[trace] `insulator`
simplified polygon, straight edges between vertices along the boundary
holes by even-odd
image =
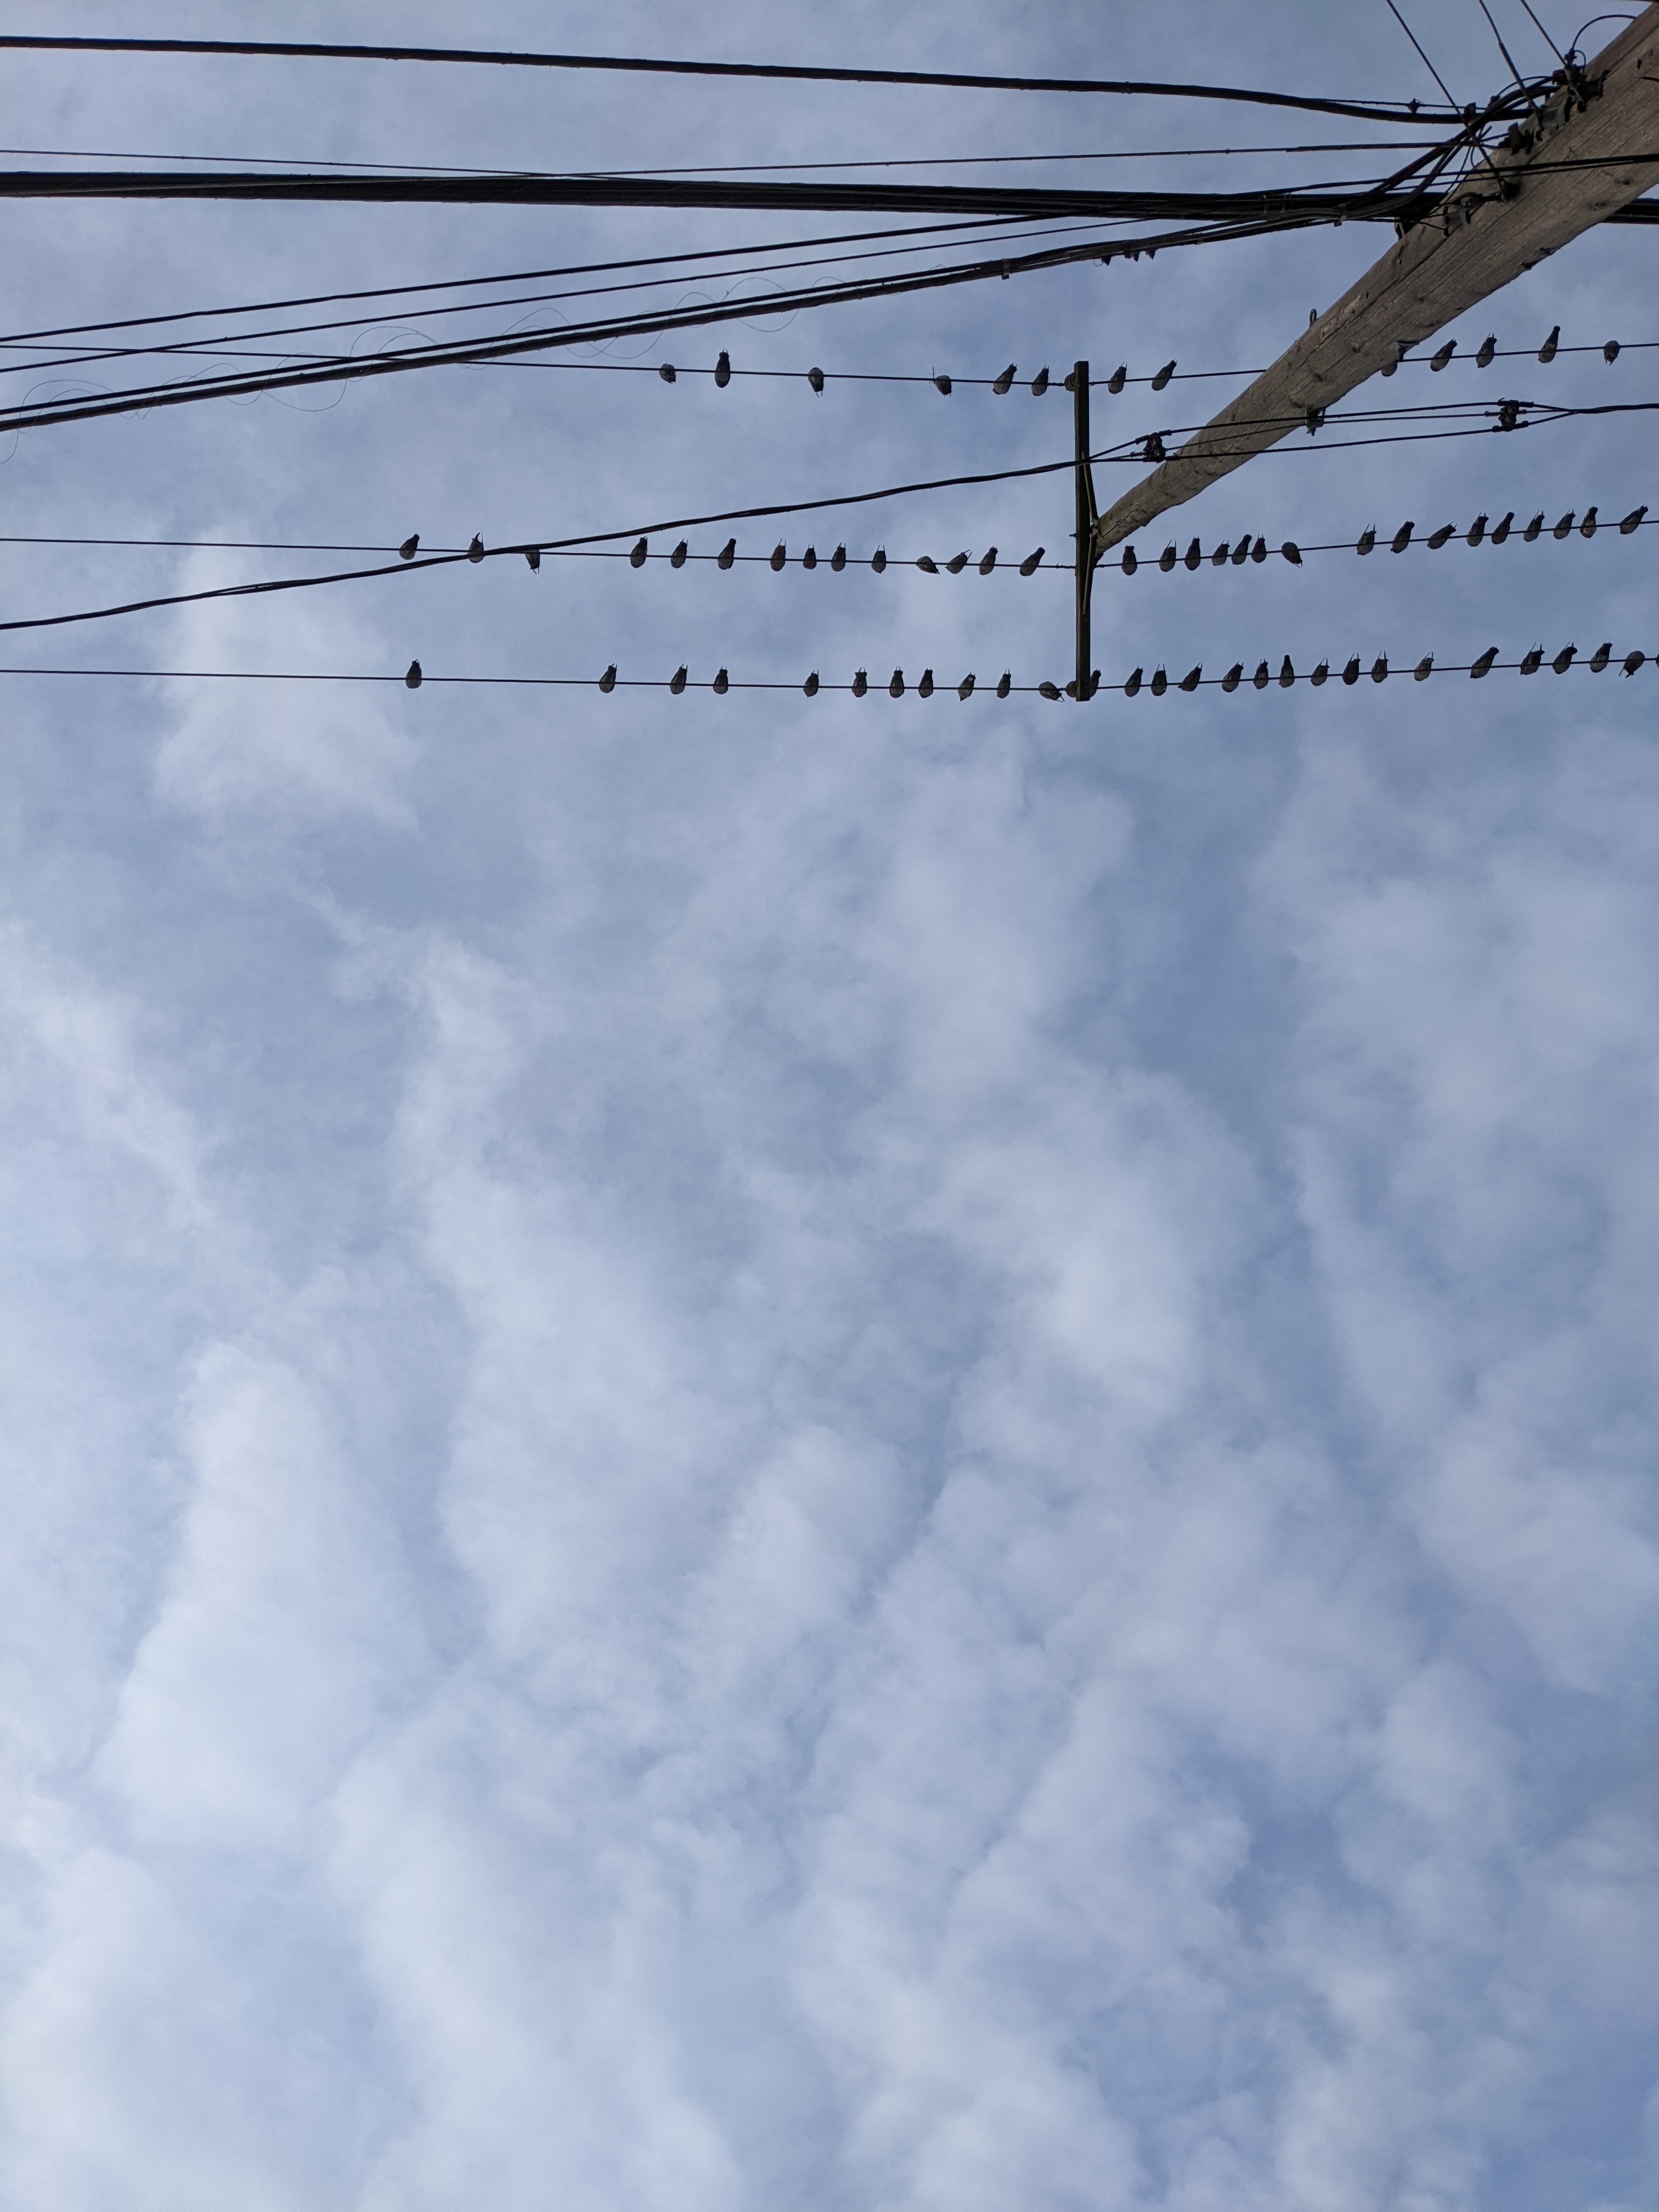
[[[485,550],[481,537],[475,533],[470,543],[466,556],[469,562],[475,563],[482,562],[484,557]]]
[[[1230,557],[1233,565],[1242,565],[1249,555],[1252,541],[1250,535],[1247,532],[1233,549]]]
[[[896,699],[904,695],[905,684],[902,670],[895,668],[888,687],[889,696]]]
[[[1285,655],[1283,659],[1278,679],[1280,688],[1292,688],[1296,680],[1295,670],[1289,656]]]
[[[1121,392],[1127,381],[1127,364],[1121,364],[1107,381],[1106,390],[1115,396]]]
[[[1559,325],[1555,325],[1538,353],[1538,358],[1540,362],[1548,363],[1555,358],[1560,334]]]
[[[1142,685],[1143,670],[1138,665],[1131,673],[1124,684],[1123,690],[1125,697],[1133,697],[1137,696]]]
[[[1466,534],[1466,543],[1471,547],[1476,547],[1483,542],[1487,525],[1487,516],[1482,513],[1475,520]]]
[[[722,569],[729,570],[735,562],[737,544],[735,538],[731,538],[717,556],[717,566]]]
[[[1196,536],[1190,543],[1183,557],[1186,568],[1190,571],[1196,571],[1201,563],[1202,555],[1200,541]]]
[[[1257,536],[1250,549],[1250,557],[1253,562],[1259,564],[1265,562],[1267,557],[1267,550],[1265,537]]]
[[[1158,665],[1151,681],[1150,688],[1153,696],[1161,697],[1168,690],[1168,678],[1164,666]]]
[[[953,389],[951,378],[947,374],[939,373],[932,379],[935,387],[943,396],[949,396]]]
[[[1280,549],[1282,557],[1291,565],[1300,567],[1304,562],[1299,547],[1292,541],[1285,541]]]
[[[1218,568],[1226,564],[1230,556],[1231,549],[1226,542],[1223,541],[1218,544],[1210,557],[1212,565]]]
[[[1162,463],[1166,458],[1166,451],[1160,434],[1154,433],[1148,435],[1144,441],[1143,461],[1149,463]]]
[[[1592,505],[1585,513],[1578,526],[1581,536],[1588,539],[1595,535],[1598,526],[1598,508]]]
[[[988,576],[995,569],[999,550],[996,546],[991,545],[981,557],[978,564],[978,573],[982,576]]]
[[[774,572],[781,571],[786,564],[787,551],[785,544],[781,540],[775,547],[769,559],[769,564]]]
[[[1559,518],[1553,527],[1553,535],[1558,541],[1564,540],[1571,533],[1574,520],[1574,512],[1570,510]]]
[[[1120,563],[1122,574],[1127,576],[1135,574],[1139,563],[1133,545],[1130,544],[1125,545]]]
[[[1370,671],[1372,681],[1379,684],[1385,681],[1389,674],[1389,665],[1386,654],[1379,654]]]
[[[399,546],[398,550],[399,558],[405,561],[413,560],[418,550],[420,542],[419,533],[415,533],[407,538]]]
[[[722,349],[719,355],[714,375],[714,380],[717,387],[725,388],[729,383],[732,374],[730,356],[727,350]]]
[[[1483,369],[1488,368],[1495,357],[1497,349],[1495,334],[1489,334],[1483,342],[1475,357],[1477,366]]]
[[[1424,656],[1414,667],[1413,678],[1416,682],[1425,681],[1433,671],[1433,655],[1430,653]]]
[[[1612,645],[1609,640],[1599,646],[1589,663],[1592,673],[1599,674],[1605,672],[1612,655]]]
[[[404,682],[407,688],[413,690],[420,687],[423,679],[422,668],[418,659],[412,659],[405,674]]]
[[[1610,339],[1605,343],[1602,350],[1604,360],[1610,364],[1616,361],[1621,349],[1619,341]]]
[[[925,699],[932,696],[934,690],[934,680],[932,667],[927,667],[924,671],[917,687],[918,696]]]
[[[1049,372],[1046,364],[1031,381],[1030,391],[1034,396],[1042,396],[1047,392],[1049,383]]]
[[[1368,526],[1357,543],[1356,552],[1362,556],[1369,555],[1374,549],[1376,538],[1376,532],[1374,526]]]
[[[820,396],[824,392],[825,383],[824,374],[820,368],[814,366],[807,371],[807,380],[812,390]]]
[[[1522,410],[1522,403],[1510,399],[1501,401],[1498,410],[1498,428],[1505,432],[1511,432],[1518,427]]]
[[[812,671],[805,681],[802,687],[805,696],[810,698],[817,696],[820,686],[819,677],[817,671]]]
[[[878,546],[871,557],[870,564],[872,573],[878,574],[884,573],[887,563],[887,558],[884,548]]]
[[[854,696],[862,697],[866,695],[868,688],[867,672],[860,667],[856,672],[853,681],[852,690]]]
[[[1048,679],[1044,679],[1039,684],[1037,688],[1040,694],[1043,698],[1051,702],[1058,702],[1062,695],[1060,688]]]
[[[939,573],[938,565],[930,556],[925,555],[917,558],[915,565],[924,573],[933,574]]]
[[[996,689],[996,695],[999,699],[1006,699],[1010,695],[1012,688],[1012,672],[1005,671],[1000,678]]]
[[[659,365],[659,374],[662,381],[672,385],[677,381],[677,374],[674,365],[667,362]]]
[[[1322,406],[1310,406],[1304,411],[1304,425],[1310,437],[1316,436],[1324,425],[1328,410]]]
[[[1197,690],[1202,676],[1202,664],[1199,664],[1193,668],[1182,678],[1178,688],[1183,692],[1190,694]]]
[[[1010,391],[1017,371],[1017,363],[1011,362],[995,380],[992,387],[994,393],[1003,397]]]
[[[1622,665],[1624,675],[1628,678],[1637,672],[1644,663],[1644,654],[1639,651],[1633,651],[1627,654]]]
[[[1647,512],[1646,504],[1634,509],[1621,520],[1619,526],[1620,535],[1631,535],[1639,528]]]
[[[669,687],[672,695],[677,696],[683,694],[686,687],[688,678],[687,666],[683,663],[677,670],[671,680]]]
[[[962,551],[949,560],[945,565],[947,571],[953,575],[960,574],[968,564],[969,555],[965,551]]]
[[[1469,673],[1472,679],[1478,680],[1485,678],[1490,672],[1497,658],[1498,647],[1493,646],[1486,649],[1472,665]]]
[[[645,537],[641,537],[631,550],[629,558],[631,566],[637,569],[643,565],[647,556],[648,541]]]
[[[801,566],[808,570],[816,568],[818,560],[815,547],[810,544],[802,556]]]
[[[725,695],[729,688],[729,678],[727,671],[723,665],[717,672],[712,686],[714,692],[719,695]]]
[[[1520,672],[1524,676],[1530,676],[1536,673],[1541,665],[1543,659],[1542,647],[1534,647],[1525,654],[1520,665]]]
[[[1159,557],[1158,565],[1160,571],[1166,574],[1173,571],[1178,558],[1178,551],[1175,544],[1171,543],[1167,545]]]
[[[1570,644],[1557,653],[1552,663],[1553,672],[1561,675],[1568,672],[1576,657],[1577,649],[1575,645]]]
[[[1224,692],[1230,693],[1237,690],[1243,676],[1243,663],[1234,663],[1221,680],[1221,687]]]
[[[1176,372],[1176,362],[1173,358],[1156,372],[1151,380],[1151,389],[1155,392],[1162,392],[1167,386]]]
[[[1329,665],[1328,660],[1322,660],[1310,674],[1310,682],[1316,688],[1322,686],[1329,678]]]
[[[1036,573],[1042,562],[1046,548],[1040,546],[1020,563],[1019,574],[1024,577],[1028,577]]]
[[[1442,550],[1455,533],[1455,524],[1447,524],[1431,534],[1426,542],[1430,550]]]
[[[532,572],[538,573],[541,564],[541,554],[539,547],[532,547],[526,550],[525,556],[527,564]]]
[[[617,671],[616,664],[610,664],[599,681],[599,687],[603,693],[609,693],[614,690],[617,683]]]
[[[847,564],[847,550],[843,542],[838,544],[831,558],[830,565],[836,573],[842,573]]]
[[[1411,544],[1414,524],[1408,520],[1396,532],[1391,543],[1391,550],[1396,555],[1403,552]]]
[[[1540,534],[1546,520],[1544,514],[1539,512],[1531,520],[1526,527],[1523,534],[1524,542],[1530,543],[1534,542]]]
[[[677,569],[684,566],[688,557],[689,550],[688,542],[683,539],[677,544],[670,556],[671,566]]]
[[[1514,512],[1510,510],[1491,532],[1491,541],[1495,546],[1505,543],[1510,532],[1514,521]]]
[[[975,678],[974,674],[970,672],[964,677],[957,686],[957,695],[959,701],[964,702],[971,696],[975,688]]]

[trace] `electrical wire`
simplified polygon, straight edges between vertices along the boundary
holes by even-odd
[[[1197,99],[1426,125],[1446,119],[1417,101],[1341,100],[1230,87],[1131,80],[1087,79],[740,63],[455,48],[304,42],[19,35],[0,36],[0,50],[397,61],[552,70],[829,83]]]

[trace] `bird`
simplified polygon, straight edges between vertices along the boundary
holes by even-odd
[[[1389,665],[1386,654],[1379,654],[1374,662],[1370,672],[1372,682],[1379,684],[1386,680],[1389,674]]]
[[[1621,520],[1618,527],[1621,535],[1631,535],[1640,527],[1647,512],[1646,504],[1636,507]]]
[[[947,374],[937,374],[932,380],[937,390],[944,396],[949,396],[953,389],[951,378]]]
[[[1558,541],[1564,540],[1571,534],[1574,520],[1574,512],[1570,510],[1559,519],[1553,528],[1553,535]]]
[[[647,556],[648,541],[645,537],[641,537],[630,551],[629,557],[630,565],[636,569],[643,565]]]
[[[975,676],[970,672],[962,679],[957,687],[957,695],[959,701],[964,702],[971,696],[975,688]]]
[[[817,394],[822,395],[825,386],[824,372],[816,365],[809,368],[807,374],[807,380],[811,389]]]
[[[413,690],[420,687],[423,679],[422,667],[418,659],[412,659],[406,672],[404,680],[407,688]]]
[[[1010,391],[1016,374],[1017,363],[1011,362],[994,380],[992,388],[996,396],[1004,396]]]
[[[1221,687],[1224,692],[1231,693],[1237,689],[1243,675],[1243,664],[1235,662],[1221,680]]]
[[[1226,564],[1230,557],[1231,548],[1225,540],[1218,544],[1210,556],[1212,565],[1218,568]]]
[[[1490,366],[1496,355],[1497,349],[1495,334],[1489,334],[1483,342],[1475,357],[1477,366],[1483,369]]]
[[[1476,659],[1471,666],[1469,673],[1472,679],[1478,680],[1486,677],[1492,667],[1497,657],[1498,649],[1495,645],[1486,649]]]
[[[896,698],[903,696],[905,686],[902,670],[895,668],[888,687],[890,697]]]
[[[1121,393],[1127,380],[1127,364],[1121,364],[1107,381],[1107,391],[1115,395]]]
[[[1526,527],[1523,535],[1524,542],[1530,543],[1534,542],[1540,534],[1546,520],[1544,513],[1536,514]]]
[[[1172,358],[1156,372],[1151,380],[1151,389],[1155,392],[1162,392],[1172,379],[1176,368],[1176,362]]]
[[[722,569],[730,570],[736,558],[737,542],[735,538],[731,538],[717,556],[717,566]]]
[[[1150,688],[1154,696],[1163,696],[1168,689],[1168,677],[1164,665],[1158,665],[1151,681]]]
[[[1396,532],[1391,543],[1391,550],[1396,555],[1403,552],[1411,543],[1414,526],[1413,522],[1408,520]]]
[[[1356,552],[1362,556],[1368,556],[1374,549],[1376,539],[1376,532],[1375,526],[1368,526],[1357,543]]]
[[[1350,658],[1343,671],[1342,680],[1345,685],[1352,686],[1358,682],[1361,672],[1361,663],[1358,656],[1355,654]]]
[[[677,569],[684,566],[688,556],[689,550],[688,542],[683,539],[677,544],[671,555],[671,566]]]
[[[1555,358],[1560,335],[1560,326],[1556,325],[1552,330],[1547,338],[1539,350],[1538,358],[1540,362],[1548,363]]]
[[[847,550],[845,544],[839,544],[830,559],[830,566],[835,572],[839,573],[844,571],[847,562]]]
[[[1610,364],[1616,361],[1621,349],[1620,343],[1617,340],[1610,339],[1604,343],[1602,350],[1604,360]]]
[[[670,682],[671,693],[677,696],[683,694],[686,687],[688,678],[688,671],[685,664],[681,664]]]
[[[994,544],[988,548],[978,563],[978,573],[982,576],[989,575],[995,568],[998,555],[998,549]]]
[[[1138,666],[1133,669],[1122,687],[1125,697],[1134,697],[1141,687],[1143,678],[1143,670]]]
[[[1598,526],[1598,508],[1593,505],[1585,513],[1578,526],[1581,536],[1588,539],[1595,535]]]
[[[1040,696],[1051,702],[1057,702],[1062,696],[1060,688],[1048,679],[1043,679],[1037,687]]]
[[[805,569],[815,569],[818,560],[815,546],[809,544],[802,556],[801,564]]]
[[[878,546],[871,557],[870,564],[872,573],[880,574],[884,572],[888,562],[884,547]]]
[[[924,555],[918,557],[915,565],[924,573],[933,574],[939,574],[939,567],[930,556]]]
[[[660,364],[658,371],[660,380],[671,385],[677,381],[677,374],[674,365],[669,362]]]
[[[1300,567],[1303,563],[1303,558],[1299,547],[1292,541],[1285,541],[1280,549],[1282,557],[1291,565]]]
[[[1433,669],[1433,654],[1430,653],[1424,656],[1416,665],[1413,671],[1414,680],[1419,683],[1428,678]]]
[[[1612,645],[1609,640],[1600,645],[1589,663],[1591,672],[1598,675],[1605,671],[1612,656]]]
[[[1127,576],[1136,573],[1139,563],[1133,545],[1125,544],[1120,564],[1122,574]]]
[[[1477,546],[1483,541],[1487,524],[1487,517],[1484,513],[1479,514],[1466,534],[1466,543],[1472,547]]]
[[[1431,371],[1435,373],[1442,372],[1449,363],[1456,349],[1456,343],[1454,338],[1444,343],[1431,357],[1430,364]]]
[[[617,677],[617,664],[610,664],[599,680],[599,686],[603,693],[609,693],[614,690]]]
[[[541,564],[541,554],[539,547],[531,547],[525,550],[525,557],[528,565],[532,572],[538,573]]]
[[[1283,659],[1278,679],[1280,688],[1292,688],[1296,681],[1296,673],[1291,659],[1287,654]]]
[[[1329,674],[1329,665],[1328,660],[1322,660],[1311,672],[1309,680],[1313,686],[1321,687],[1328,681]]]
[[[1037,374],[1031,382],[1030,388],[1033,396],[1042,396],[1047,392],[1049,383],[1049,371],[1046,364]]]
[[[726,694],[729,687],[729,679],[727,669],[722,665],[717,672],[712,686],[714,692],[719,695]]]
[[[1250,557],[1253,562],[1259,564],[1265,562],[1267,556],[1267,550],[1265,537],[1257,536],[1250,549]]]
[[[1541,647],[1534,647],[1524,655],[1520,665],[1520,672],[1524,676],[1529,676],[1537,672],[1542,663],[1543,651]]]
[[[812,671],[805,681],[802,687],[805,696],[811,697],[817,696],[819,689],[819,678],[817,671]]]
[[[866,696],[868,688],[867,672],[862,667],[855,672],[852,687],[853,695],[859,697]]]
[[[1202,558],[1201,545],[1199,538],[1195,536],[1190,543],[1183,557],[1186,568],[1190,571],[1195,571],[1200,567]]]
[[[1622,665],[1624,675],[1627,678],[1637,672],[1644,664],[1645,656],[1641,651],[1633,651],[1627,654]]]
[[[1425,542],[1431,550],[1442,550],[1455,533],[1455,525],[1449,523],[1433,532]]]
[[[1160,571],[1166,574],[1171,572],[1176,564],[1178,556],[1177,548],[1173,542],[1167,545],[1159,557],[1158,565]]]
[[[1233,549],[1230,557],[1233,565],[1241,565],[1249,557],[1252,542],[1250,536],[1247,532]]]
[[[1046,548],[1040,546],[1020,563],[1019,573],[1024,577],[1028,577],[1036,572],[1042,562]]]
[[[398,548],[399,559],[406,561],[413,559],[418,550],[420,541],[419,533],[415,533],[407,538]]]
[[[952,574],[960,574],[967,565],[970,556],[967,551],[961,551],[948,561],[945,565],[947,572]]]
[[[1491,541],[1494,545],[1504,544],[1510,532],[1515,520],[1513,511],[1508,511],[1500,521],[1491,532]]]
[[[999,699],[1006,699],[1009,696],[1012,687],[1012,672],[1005,671],[1000,678],[996,689],[996,695]]]
[[[1271,679],[1269,666],[1267,661],[1264,659],[1260,662],[1252,679],[1254,687],[1259,690],[1267,688]]]
[[[477,563],[482,562],[485,554],[485,549],[480,536],[475,533],[467,549],[466,558],[471,562]]]
[[[917,687],[918,696],[925,699],[933,696],[934,687],[933,672],[931,667],[926,667]]]
[[[1179,688],[1182,691],[1190,694],[1198,688],[1202,677],[1202,663],[1194,666],[1181,680]]]
[[[775,572],[781,571],[786,564],[787,552],[785,543],[781,540],[775,547],[769,559],[769,565]]]
[[[1561,675],[1568,672],[1577,655],[1577,646],[1570,643],[1555,655],[1552,663],[1553,672]]]
[[[719,355],[714,375],[714,380],[717,387],[723,388],[728,385],[732,375],[732,369],[729,352],[723,349]]]

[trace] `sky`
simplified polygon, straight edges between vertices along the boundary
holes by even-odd
[[[1659,671],[1059,702],[990,686],[1070,673],[1071,584],[1010,556],[1070,553],[1064,473],[744,528],[743,550],[888,546],[888,570],[500,561],[8,639],[7,666],[581,677],[558,690],[0,675],[1,1468],[0,2208],[22,2212],[1651,2212],[1659,2203],[1659,1932],[1655,1807]],[[1384,249],[1388,231],[1359,225],[647,340],[563,366],[461,369],[24,434],[0,458],[6,536],[498,544],[1066,458],[1067,401],[1024,388],[1037,368],[1259,369]],[[1346,139],[1346,124],[1194,104],[242,61],[9,56],[0,82],[8,147],[560,168],[1098,152]],[[355,0],[9,2],[5,30],[416,40],[922,68],[1183,77],[1429,100],[1436,88],[1382,3],[795,6]],[[12,203],[1,258],[8,329],[815,233],[823,219],[635,211]],[[1094,623],[1103,672],[1596,647],[1659,650],[1650,532],[1242,566],[1099,577]],[[1647,417],[1343,452],[1305,437],[1206,491],[1167,534],[1352,543],[1363,529],[1659,502]],[[1583,239],[1452,328],[1461,349],[1622,343],[1624,352],[1407,371],[1372,398],[1644,398],[1659,326],[1645,232]],[[305,570],[313,556],[3,544],[9,617]],[[1460,100],[1506,75],[1474,0],[1407,12]],[[1103,440],[1200,418],[1228,381],[1096,398]],[[1283,156],[1063,170],[1142,183],[1279,181]],[[1015,390],[805,380],[805,368],[988,377],[1017,360]],[[757,682],[872,676],[872,695],[699,690],[720,665]],[[708,366],[720,344],[765,381],[611,374],[617,362]],[[1515,0],[1493,4],[1525,67],[1548,58]],[[594,688],[606,663],[691,690]]]

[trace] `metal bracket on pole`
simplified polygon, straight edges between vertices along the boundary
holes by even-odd
[[[1090,456],[1090,369],[1086,360],[1076,362],[1070,380],[1073,395],[1076,526],[1075,594],[1076,672],[1073,690],[1079,704],[1092,696],[1091,603],[1093,573],[1099,556],[1095,549],[1098,517]]]

